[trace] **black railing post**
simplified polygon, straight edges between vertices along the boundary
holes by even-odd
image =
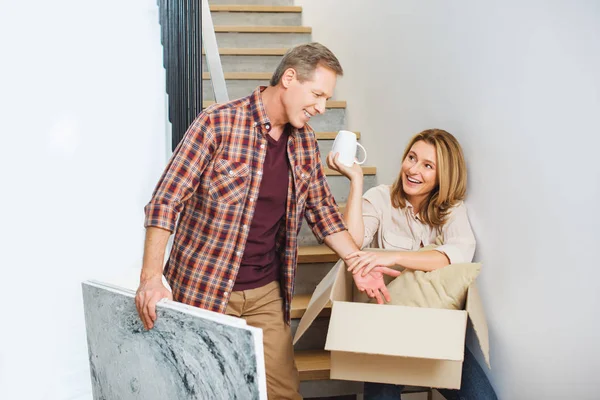
[[[172,149],[174,149],[181,140],[190,124],[202,110],[202,59],[201,18],[202,3],[198,0],[158,0],[159,12],[159,19],[161,26],[161,42],[163,46],[163,64],[166,70],[166,88],[168,97],[169,119],[172,125]]]

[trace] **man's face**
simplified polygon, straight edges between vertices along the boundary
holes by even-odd
[[[311,117],[317,114],[323,114],[326,109],[326,102],[332,95],[336,84],[337,76],[335,72],[325,67],[317,66],[311,78],[302,82],[299,81],[295,70],[289,68],[282,78],[282,83],[286,90],[282,97],[283,106],[288,120],[291,125],[298,129],[303,128],[306,123],[308,123]]]

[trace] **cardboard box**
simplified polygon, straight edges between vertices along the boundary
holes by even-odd
[[[374,382],[454,389],[460,388],[467,321],[468,316],[471,320],[486,362],[489,366],[489,345],[488,330],[480,298],[475,283],[469,287],[465,310],[450,310],[361,303],[356,301],[362,301],[351,276],[347,271],[344,263],[340,260],[318,285],[300,322],[294,338],[294,344],[304,334],[322,310],[331,302],[332,308],[325,349],[331,353],[331,379]]]

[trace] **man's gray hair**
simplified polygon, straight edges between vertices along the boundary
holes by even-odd
[[[299,82],[303,82],[310,79],[316,68],[320,65],[333,71],[339,76],[343,76],[343,70],[336,56],[326,47],[319,43],[314,42],[312,43],[297,45],[286,52],[276,69],[270,81],[270,86],[276,86],[280,81],[284,73],[287,69],[292,68],[296,71]]]

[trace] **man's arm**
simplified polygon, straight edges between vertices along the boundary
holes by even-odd
[[[163,268],[165,251],[168,240],[171,233],[167,230],[154,227],[147,227],[144,247],[143,264],[140,279],[140,284],[136,294],[135,301],[137,310],[141,320],[146,329],[151,329],[154,325],[156,318],[156,303],[164,298],[172,300],[172,294],[164,285],[162,281]]]
[[[172,293],[162,284],[162,275],[165,251],[170,234],[174,231],[178,215],[183,208],[185,203],[197,189],[202,175],[218,145],[209,115],[202,112],[191,125],[183,139],[175,150],[153,194],[152,198],[145,208],[145,220],[146,234],[142,270],[140,277],[140,283],[136,296],[136,306],[140,317],[146,329],[151,329],[156,319],[155,307],[157,302],[163,298],[172,299]]]
[[[344,231],[337,232],[327,236],[324,239],[324,243],[334,251],[340,258],[345,259],[349,255],[360,250],[348,232],[349,231],[344,230]]]

